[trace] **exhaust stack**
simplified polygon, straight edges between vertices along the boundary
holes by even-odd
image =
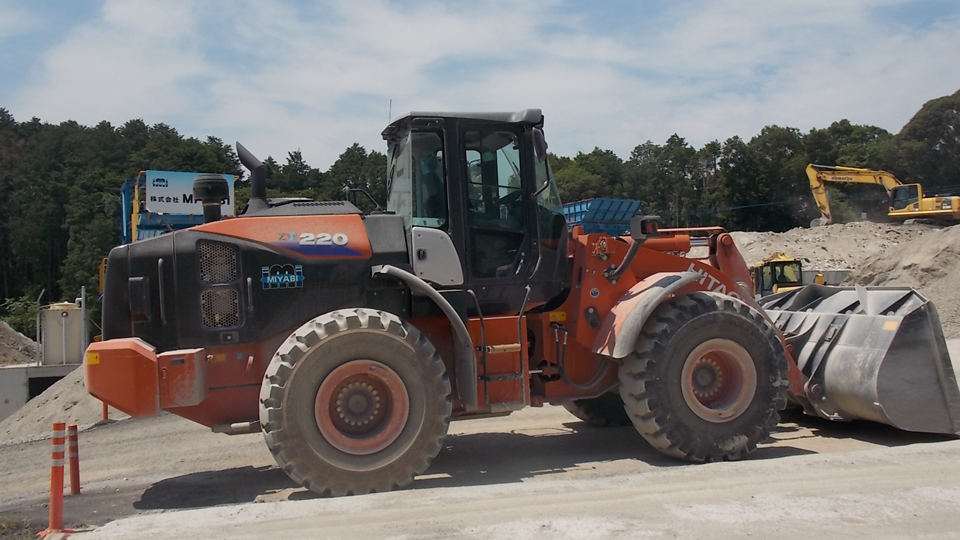
[[[251,172],[251,195],[245,213],[258,212],[269,208],[266,198],[265,173],[265,167],[261,161],[257,158],[240,143],[238,141],[236,145],[240,162]]]

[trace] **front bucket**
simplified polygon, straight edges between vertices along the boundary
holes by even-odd
[[[960,434],[960,392],[936,310],[933,304],[913,289],[886,287],[832,287],[809,285],[802,288],[764,298],[759,303],[784,334],[799,368],[809,379],[804,388],[808,411],[833,420],[863,419],[887,424],[906,431],[948,434]]]

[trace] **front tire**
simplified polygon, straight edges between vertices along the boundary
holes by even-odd
[[[658,306],[643,328],[634,353],[626,358],[620,368],[621,393],[627,412],[636,428],[649,443],[666,455],[695,462],[734,460],[754,450],[776,425],[779,419],[778,410],[785,408],[788,364],[782,344],[770,323],[760,312],[740,301],[714,293],[698,292],[671,299]]]
[[[344,495],[386,491],[407,485],[430,464],[439,451],[448,428],[451,411],[450,384],[442,361],[430,342],[411,325],[389,313],[367,309],[349,309],[325,314],[303,325],[284,342],[271,360],[261,387],[260,419],[266,443],[278,464],[295,482],[319,494]]]

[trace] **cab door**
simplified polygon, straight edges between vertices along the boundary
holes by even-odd
[[[463,218],[466,241],[465,280],[475,293],[481,303],[490,306],[483,311],[499,312],[517,310],[525,297],[525,287],[539,257],[530,227],[529,186],[525,185],[527,160],[522,133],[507,126],[461,126],[459,133],[463,183],[464,214]]]

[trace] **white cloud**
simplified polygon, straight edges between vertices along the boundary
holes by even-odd
[[[102,119],[118,121],[144,117],[158,122],[173,111],[188,110],[192,104],[191,88],[186,82],[205,74],[206,68],[199,59],[195,44],[190,38],[196,22],[189,11],[166,3],[109,1],[104,4],[98,19],[77,25],[46,53],[39,65],[35,67],[22,88],[17,99],[17,108],[50,121],[72,119],[92,124]]]
[[[106,119],[118,124],[132,118],[168,123],[186,135],[239,139],[261,158],[271,155],[283,162],[286,152],[300,148],[310,164],[325,170],[353,141],[383,151],[379,134],[386,122],[391,99],[393,117],[411,110],[512,110],[538,106],[545,111],[551,149],[566,156],[598,146],[627,157],[633,147],[648,140],[660,143],[675,132],[696,146],[735,135],[748,139],[774,123],[806,130],[844,118],[897,131],[925,101],[960,89],[955,60],[960,54],[960,12],[918,28],[880,18],[877,7],[911,5],[907,0],[812,0],[800,3],[723,1],[668,4],[622,3],[618,12],[604,3],[603,19],[587,4],[493,0],[469,3],[336,0],[318,3],[211,2],[106,0],[97,16],[75,26],[43,54],[7,107],[17,116],[38,116],[53,123],[71,118],[87,125]],[[0,15],[11,8],[0,0]]]
[[[33,19],[27,10],[19,6],[13,0],[0,0],[0,40],[22,34],[29,30],[30,25]]]

